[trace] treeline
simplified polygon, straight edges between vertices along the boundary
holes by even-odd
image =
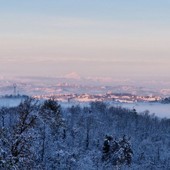
[[[167,97],[163,99],[162,98],[161,103],[166,104],[170,104],[170,97]]]
[[[0,109],[0,169],[5,170],[28,170],[98,170],[123,169],[141,170],[145,169],[152,170],[166,170],[170,169],[170,119],[161,119],[149,114],[148,111],[138,114],[135,110],[131,110],[119,107],[113,107],[100,102],[93,102],[88,106],[83,107],[75,106],[63,108],[55,101],[51,99],[43,102],[28,98],[15,107],[6,108],[4,107]]]

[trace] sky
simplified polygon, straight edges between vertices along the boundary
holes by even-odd
[[[170,80],[170,30],[170,0],[104,0],[33,0],[26,1],[20,0],[0,0],[0,74],[8,76],[48,76],[54,77],[67,75],[71,73],[76,73],[83,77],[108,77],[124,79],[127,78],[137,80],[153,79],[162,81],[165,78]]]

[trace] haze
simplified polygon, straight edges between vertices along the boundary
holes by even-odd
[[[159,1],[161,0],[122,0],[118,1],[114,0],[88,0],[84,1],[76,0],[52,0],[48,1],[42,0],[34,0],[24,1],[20,0],[6,1],[1,0],[0,9],[0,74],[9,76],[61,76],[71,72],[75,72],[84,77],[109,77],[122,79],[127,78],[135,80],[146,80],[150,79],[157,80],[169,79],[170,65],[170,2],[169,0]]]

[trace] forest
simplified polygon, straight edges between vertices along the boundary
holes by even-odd
[[[105,103],[99,102],[93,102],[88,105],[90,106],[74,106],[62,107],[56,100],[52,99],[41,101],[29,97],[24,100],[16,107],[0,107],[0,169],[3,170],[115,170],[170,170],[170,119],[162,119],[152,115],[147,111],[138,114],[135,109],[131,110],[120,107],[114,107]]]

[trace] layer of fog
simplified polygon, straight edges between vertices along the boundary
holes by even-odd
[[[120,103],[122,104],[118,103],[120,104],[114,104],[114,106],[119,106],[131,109],[136,109],[137,112],[143,112],[147,110],[151,113],[149,114],[154,114],[159,117],[163,118],[167,117],[165,118],[170,118],[170,104],[153,103]]]
[[[143,112],[147,110],[151,113],[149,114],[154,114],[159,117],[162,118],[167,117],[165,118],[170,118],[170,104],[152,103],[142,103],[138,102],[140,103],[109,103],[113,106],[118,107],[120,106],[123,107],[130,109],[136,109],[137,112]],[[14,107],[19,105],[19,103],[24,99],[15,98],[17,99],[12,98],[14,99],[8,98],[10,99],[0,98],[0,107]],[[81,106],[86,106],[90,103],[67,103],[61,102],[60,104],[64,107],[71,107],[73,105],[77,105],[77,104]]]

